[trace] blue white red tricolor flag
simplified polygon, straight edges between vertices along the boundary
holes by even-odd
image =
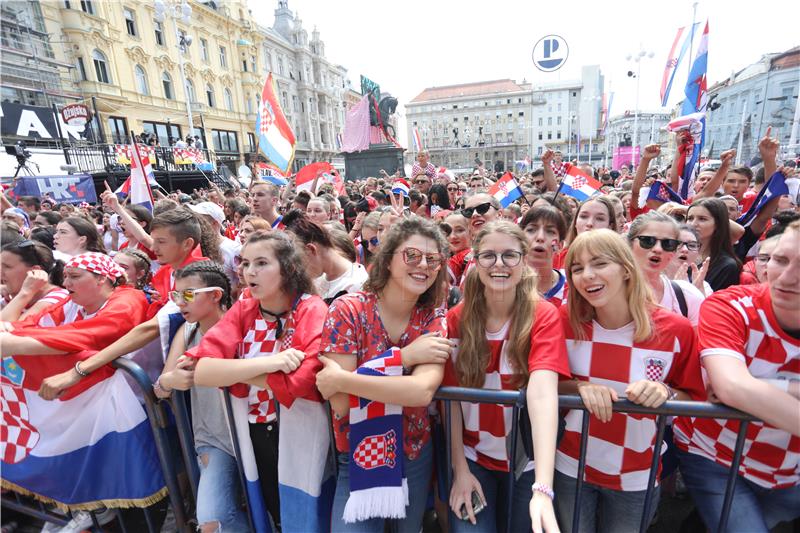
[[[581,171],[576,165],[570,165],[567,169],[560,187],[560,192],[566,195],[571,196],[581,201],[586,200],[594,196],[602,193],[601,189],[602,183]]]
[[[651,186],[647,197],[647,201],[652,200],[660,203],[675,202],[680,204],[684,203],[683,199],[665,183],[660,181],[656,181]]]
[[[297,191],[306,190],[316,194],[316,190],[312,190],[315,179],[320,178],[317,182],[317,190],[320,182],[331,181],[324,178],[324,174],[333,174],[335,171],[334,167],[328,162],[315,162],[302,167],[295,176],[295,185]]]
[[[488,193],[498,200],[503,208],[505,208],[523,195],[519,185],[510,172],[506,172],[502,177],[489,188]]]
[[[685,98],[682,105],[682,115],[686,116],[695,113],[705,113],[708,101],[707,90],[707,76],[708,38],[709,26],[707,21],[700,40],[696,56],[692,65],[685,89]],[[695,138],[691,153],[687,150],[684,155],[685,161],[682,176],[680,195],[684,198],[688,198],[689,184],[699,160],[704,143],[705,115],[701,120],[702,126],[699,141]]]
[[[769,202],[777,199],[781,196],[789,193],[789,189],[785,182],[785,175],[778,170],[770,177],[756,197],[749,210],[736,220],[738,224],[746,227],[750,225],[759,213]]]
[[[129,178],[114,193],[126,196],[130,196],[130,204],[142,205],[152,212],[154,203],[152,192],[150,185],[152,184],[157,185],[149,158],[143,158],[138,145],[134,143],[130,151],[130,164],[131,170]]]
[[[402,178],[394,181],[392,188],[392,194],[399,194],[407,197],[410,191],[410,187],[408,181]]]
[[[264,85],[256,123],[256,133],[259,139],[259,147],[272,166],[285,175],[289,174],[295,153],[295,137],[281,109],[277,96],[274,81],[270,72]]]
[[[700,23],[695,23],[684,39],[678,57],[675,57],[675,53],[676,47],[685,29],[684,27],[679,28],[668,57],[663,75],[660,94],[662,102],[662,106],[666,107],[673,82],[678,68],[686,54],[692,42],[695,33]]]
[[[423,148],[421,140],[418,129],[415,127],[412,131],[412,138],[415,152],[420,152]]]

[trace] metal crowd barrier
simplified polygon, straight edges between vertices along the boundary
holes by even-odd
[[[733,461],[729,472],[718,531],[723,533],[726,529],[749,421],[758,420],[745,413],[720,405],[703,402],[685,401],[668,401],[658,408],[647,408],[626,400],[613,403],[613,412],[656,415],[657,433],[653,450],[659,450],[663,442],[668,416],[688,416],[702,418],[732,419],[741,421],[734,450]],[[518,420],[520,409],[526,404],[525,388],[519,392],[455,387],[441,387],[433,399],[443,401],[445,405],[444,422],[446,430],[447,478],[447,495],[452,483],[450,440],[450,424],[451,402],[458,401],[499,404],[513,407],[512,420]],[[574,409],[583,411],[579,460],[572,530],[579,531],[581,501],[590,415],[579,395],[561,395],[559,399],[559,409]],[[652,498],[661,454],[654,452],[649,474],[649,478],[639,531],[645,533],[650,525],[648,519],[653,503]],[[514,481],[513,467],[509,473],[508,488],[507,530],[510,532]],[[516,422],[512,428],[510,457],[515,457],[518,428]]]
[[[152,382],[144,370],[132,360],[120,358],[113,362],[113,366],[129,375],[139,386],[145,401],[144,407],[151,427],[162,472],[168,492],[168,503],[174,515],[177,530],[188,533],[194,529],[187,519],[190,514],[184,503],[184,496],[178,480],[179,469],[175,462],[168,429],[172,424],[163,404],[153,393]],[[3,497],[2,506],[32,517],[65,526],[71,518],[48,510],[46,504],[23,497],[13,492],[8,492],[14,498]],[[159,533],[162,524],[153,515],[154,507],[162,505],[163,500],[151,506],[141,508],[148,533]],[[114,509],[122,533],[142,531],[140,525],[125,524],[130,515],[129,509]],[[95,531],[100,531],[101,527],[98,521],[96,512],[90,512]],[[180,440],[181,428],[185,429],[187,422],[176,417]],[[193,464],[197,470],[196,461],[188,461],[186,469],[191,481],[192,477],[191,469],[188,465]],[[191,447],[193,451],[193,441],[189,432]],[[197,484],[192,484],[194,491]],[[180,406],[180,399],[176,405]]]

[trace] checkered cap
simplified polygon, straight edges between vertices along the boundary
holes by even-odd
[[[89,252],[75,256],[65,264],[65,268],[79,268],[95,274],[101,275],[114,282],[117,278],[124,277],[124,272],[120,266],[114,262],[112,258],[104,254],[93,252]]]

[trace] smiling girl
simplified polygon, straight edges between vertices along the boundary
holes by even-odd
[[[621,236],[611,230],[603,229],[580,234],[572,244],[567,255],[567,274],[571,289],[568,305],[561,308],[571,372],[576,379],[559,383],[559,393],[579,394],[591,415],[580,519],[581,531],[637,531],[641,520],[656,431],[655,417],[613,413],[613,403],[623,397],[645,407],[657,407],[670,399],[705,399],[692,325],[686,318],[656,306],[646,279],[636,264],[630,248]],[[566,415],[566,430],[556,457],[555,493],[559,495],[556,502],[561,531],[571,531],[574,508],[577,471],[580,448],[582,411],[573,409]],[[653,496],[657,502],[659,486]],[[659,455],[667,448],[663,443]]]

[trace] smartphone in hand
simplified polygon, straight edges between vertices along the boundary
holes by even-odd
[[[471,494],[472,504],[473,510],[473,514],[476,515],[484,509],[485,505],[481,499],[477,491],[473,490]],[[469,520],[469,515],[467,511],[466,505],[462,505],[460,511],[460,518],[463,520]]]

